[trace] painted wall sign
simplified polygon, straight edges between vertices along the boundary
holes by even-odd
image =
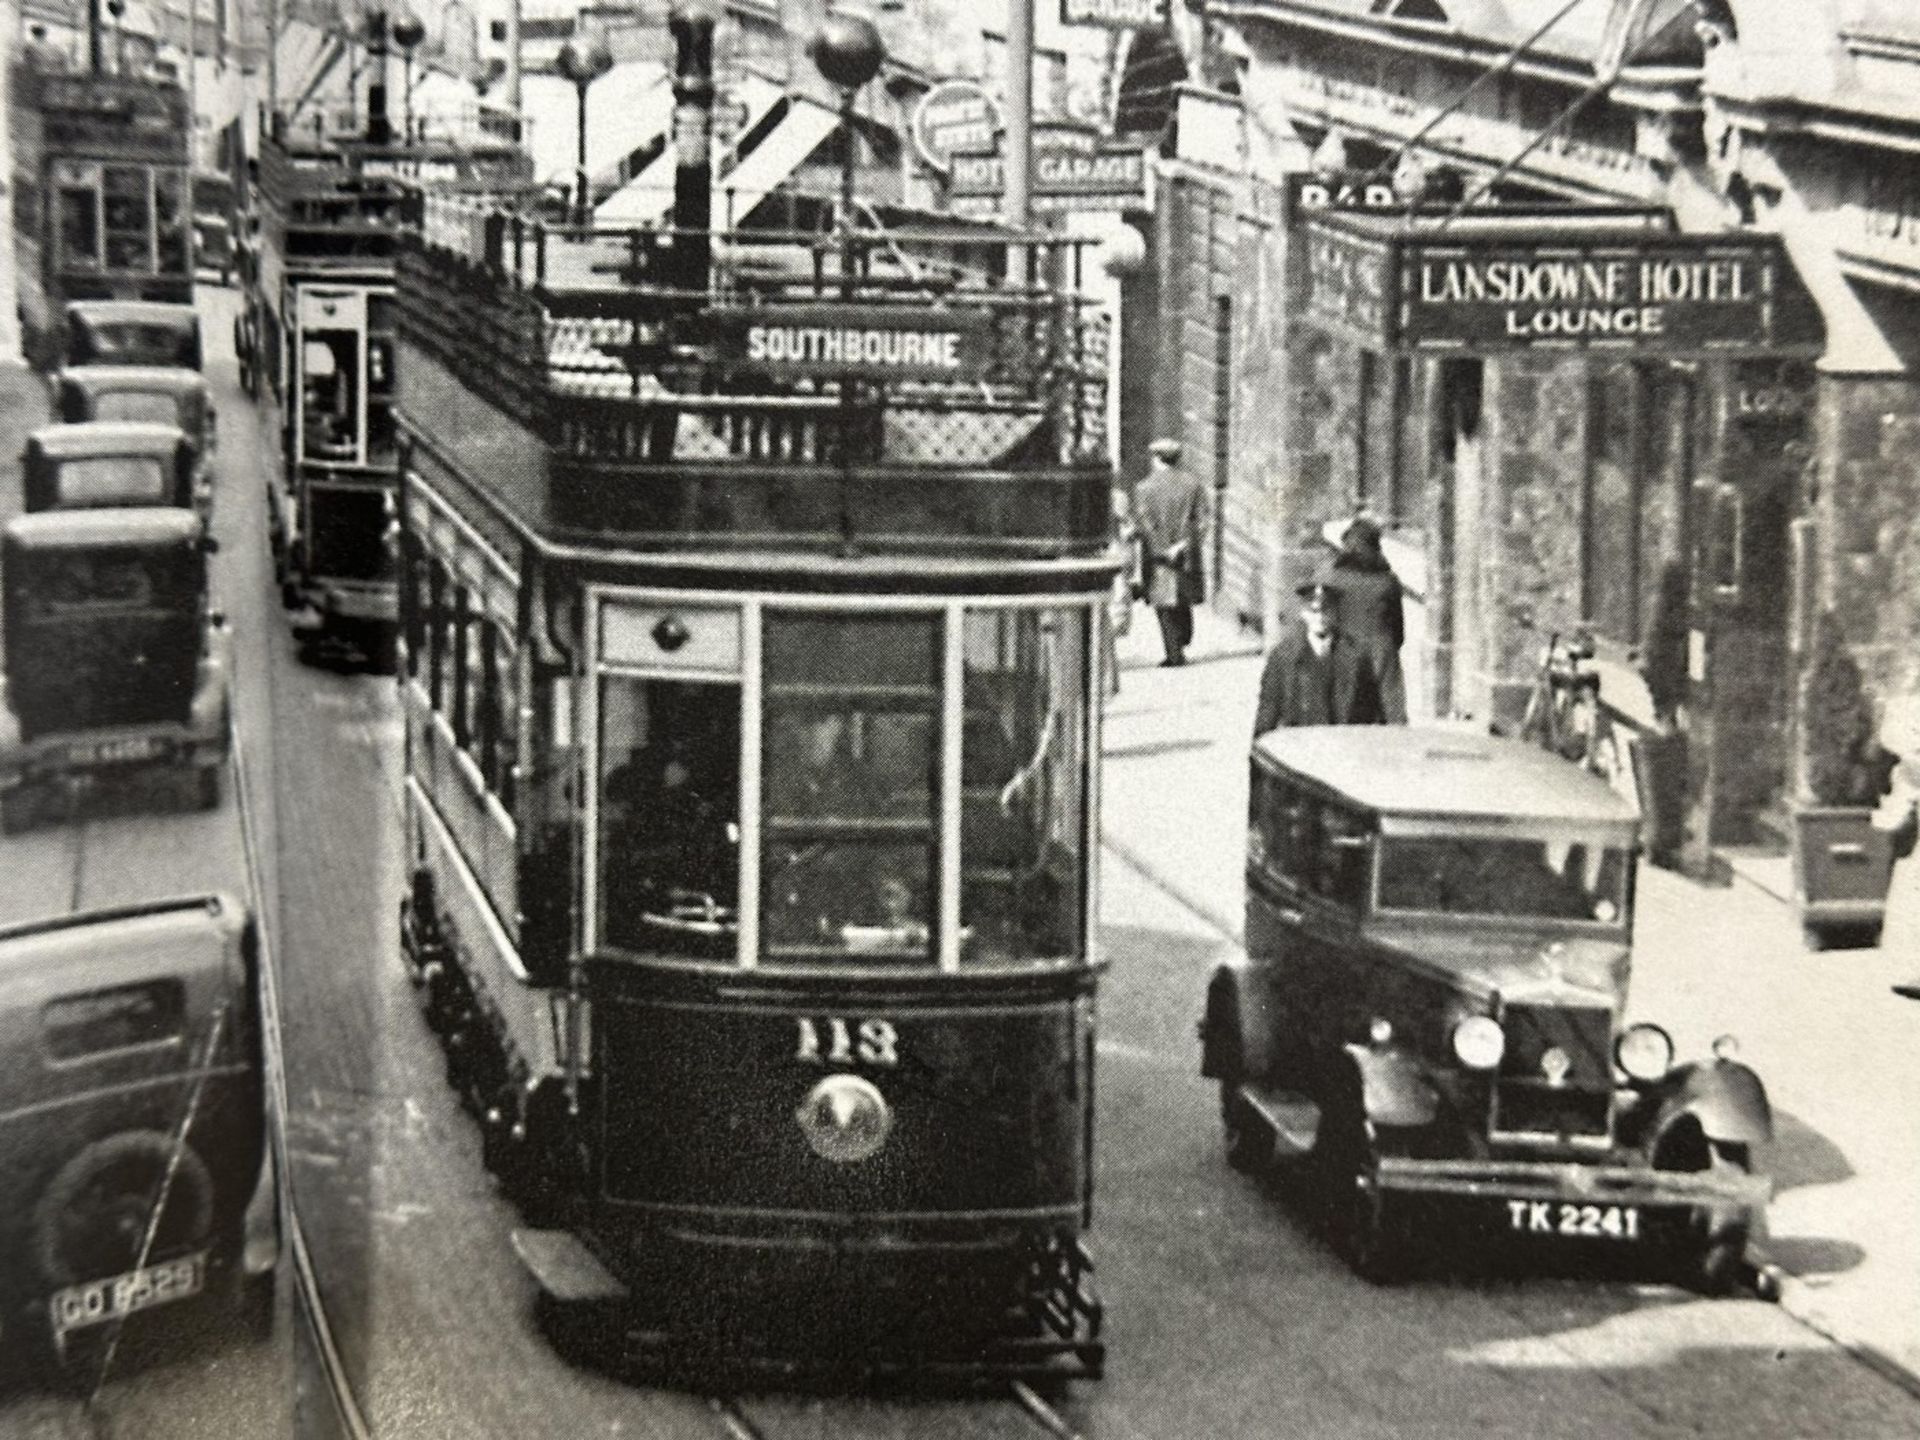
[[[985,310],[909,311],[862,305],[820,305],[718,309],[709,314],[719,362],[779,375],[918,379],[970,381],[985,373],[990,319]]]
[[[1292,173],[1285,176],[1284,205],[1289,216],[1296,216],[1306,211],[1338,209],[1389,211],[1404,207],[1386,178],[1369,178],[1369,172],[1351,170],[1330,175]]]
[[[1065,26],[1084,25],[1123,30],[1166,29],[1169,23],[1168,0],[1060,0],[1060,21]]]
[[[949,172],[955,153],[990,151],[995,146],[1003,123],[999,103],[974,80],[948,80],[929,89],[915,106],[909,128],[912,141],[925,164],[943,175]]]
[[[1541,347],[1612,348],[1667,353],[1767,354],[1821,343],[1817,312],[1775,236],[1713,237],[1664,233],[1641,236],[1546,227],[1528,235],[1524,216],[1511,225],[1477,219],[1475,235],[1430,233],[1384,217],[1309,216],[1305,230],[1308,308],[1313,315],[1383,349],[1494,352]]]

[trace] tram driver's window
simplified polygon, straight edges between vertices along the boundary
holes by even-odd
[[[358,459],[359,392],[358,383],[360,364],[358,333],[350,330],[308,331],[302,350],[302,430],[304,459],[351,464]]]
[[[963,655],[961,960],[966,961],[1039,959],[1074,954],[1081,940],[1086,744],[1084,727],[1088,613],[1082,608],[973,610],[966,615]]]
[[[940,618],[932,615],[799,614],[769,614],[764,642],[766,707],[763,757],[762,927],[769,955],[777,958],[931,960],[937,892],[934,844],[937,788]]]
[[[599,802],[599,885],[604,939],[620,948],[719,958],[734,953],[738,894],[740,691],[733,685],[611,675],[602,682]]]

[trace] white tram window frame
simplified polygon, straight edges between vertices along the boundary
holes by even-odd
[[[1094,621],[1108,594],[1049,593],[1017,596],[954,597],[905,594],[816,595],[620,586],[588,586],[585,629],[591,648],[580,704],[585,799],[583,819],[593,861],[583,867],[584,937],[589,951],[604,944],[600,888],[601,682],[609,676],[664,679],[682,673],[602,658],[606,610],[614,606],[683,606],[730,610],[739,617],[738,669],[727,673],[740,690],[738,939],[735,960],[741,970],[762,966],[760,898],[765,697],[763,644],[766,611],[847,614],[866,612],[935,614],[941,617],[938,781],[940,810],[933,818],[939,892],[931,908],[939,923],[934,969],[943,974],[963,969],[961,932],[964,690],[966,615],[996,611],[1044,611],[1071,628],[1080,665],[1072,719],[1079,748],[1073,771],[1078,792],[1078,942],[1057,960],[1071,965],[1090,962],[1097,931],[1099,815],[1092,770],[1100,746],[1100,707],[1091,700],[1098,682]],[[1029,957],[1009,962],[1023,969],[1049,962]],[[804,971],[810,962],[781,960],[780,968]],[[654,963],[687,964],[683,957],[660,957]]]

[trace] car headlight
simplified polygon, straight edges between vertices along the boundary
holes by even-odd
[[[1615,1059],[1621,1070],[1635,1080],[1652,1082],[1664,1078],[1673,1065],[1674,1044],[1667,1032],[1653,1024],[1636,1024],[1622,1031],[1615,1043]]]
[[[1461,1020],[1451,1032],[1451,1045],[1456,1058],[1470,1070],[1492,1071],[1500,1062],[1505,1052],[1505,1035],[1499,1024],[1489,1016],[1475,1015]]]

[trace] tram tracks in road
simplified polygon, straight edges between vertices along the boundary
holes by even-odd
[[[1082,1440],[1082,1433],[1031,1383],[1017,1380],[1009,1383],[1005,1400],[1037,1429],[1054,1440]],[[780,1431],[754,1419],[747,1411],[745,1398],[715,1395],[707,1399],[709,1410],[729,1440],[781,1440]]]

